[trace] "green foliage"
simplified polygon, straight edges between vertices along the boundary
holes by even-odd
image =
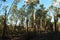
[[[60,22],[57,23],[58,27],[60,27]]]
[[[9,14],[9,20],[11,23],[9,27],[9,29],[13,29],[13,26],[17,29],[14,30],[21,31],[19,30],[22,23],[22,26],[24,27],[25,25],[29,25],[29,27],[33,27],[34,26],[34,17],[33,16],[35,12],[36,15],[35,15],[35,18],[36,18],[35,21],[38,28],[42,26],[43,28],[45,28],[46,24],[49,24],[48,26],[50,26],[51,20],[53,18],[50,16],[50,14],[48,15],[47,12],[49,12],[50,9],[54,10],[55,13],[59,13],[59,8],[57,9],[57,8],[53,8],[53,6],[49,7],[49,9],[47,10],[45,8],[43,4],[40,4],[40,5],[36,5],[39,4],[39,0],[30,0],[28,2],[27,5],[23,5],[19,10],[17,8],[18,3],[20,2],[20,0],[14,0],[13,5],[11,6],[10,12],[9,12],[10,14]],[[0,19],[0,26],[2,26],[1,22],[2,22],[2,15]],[[16,26],[18,21],[20,21],[19,25],[20,24],[19,27]],[[6,6],[3,8],[7,12],[7,10],[6,10],[8,6]],[[21,30],[24,30],[24,28],[21,27]],[[13,20],[15,24],[15,26],[13,25]],[[40,7],[38,9],[36,8],[38,6]],[[28,22],[26,22],[28,20]],[[12,27],[11,25],[13,25]],[[8,16],[7,19],[8,19]],[[57,18],[57,16],[56,17]],[[25,19],[25,18],[27,18]],[[24,24],[25,23],[25,25]],[[29,23],[27,24],[27,23]],[[53,24],[55,24],[53,23]],[[31,26],[30,26],[31,25]],[[16,26],[16,27],[15,27]],[[33,29],[32,29],[33,30]]]
[[[40,2],[39,1],[39,0],[29,0],[27,4],[32,5],[30,4],[35,5]]]
[[[2,25],[3,15],[0,15],[0,28]]]

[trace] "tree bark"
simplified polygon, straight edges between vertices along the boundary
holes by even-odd
[[[26,21],[26,32],[28,32],[28,18]]]
[[[55,28],[55,32],[57,32],[57,19],[54,15],[54,22]]]
[[[3,18],[3,25],[2,23],[3,31],[2,36],[3,40],[4,40],[4,39],[6,35],[6,13],[5,16]]]
[[[40,31],[42,31],[42,18],[41,16],[40,23]]]

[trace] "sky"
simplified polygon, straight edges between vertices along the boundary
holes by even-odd
[[[52,4],[53,0],[40,0],[40,4],[45,4],[43,5],[47,8]],[[0,1],[1,4],[2,2],[2,6],[8,5],[8,11],[10,7],[13,1],[14,0],[7,0],[7,1],[3,3],[3,2]],[[21,0],[20,3],[18,3],[17,7],[18,5],[18,9],[21,8],[24,3],[24,0]],[[0,9],[1,11],[1,7]]]
[[[3,6],[8,5],[7,11],[8,10],[9,12],[9,7],[10,9],[12,2],[13,4],[13,0],[6,0],[6,2],[1,1],[3,2],[0,1],[1,4],[2,2],[2,5],[0,8],[0,13],[1,11],[0,15],[3,14],[2,6]],[[52,5],[53,1],[54,0],[40,0],[40,4],[44,4],[44,7],[47,9]],[[24,3],[24,0],[22,0],[18,3],[17,7],[18,5],[18,9],[21,8]],[[53,22],[53,19],[52,20]]]
[[[44,4],[44,5],[48,10],[49,5],[50,7],[53,2],[53,0],[40,0],[40,3],[43,4]]]

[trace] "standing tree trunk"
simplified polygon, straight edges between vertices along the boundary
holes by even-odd
[[[40,23],[40,31],[42,31],[42,18],[41,16]]]
[[[33,12],[31,17],[32,19],[31,20],[32,24],[32,28],[34,28],[34,24],[33,19],[34,21],[33,16]]]
[[[6,12],[5,15],[3,18],[3,25],[2,23],[3,31],[2,36],[3,40],[4,40],[4,38],[6,35]]]
[[[55,28],[55,32],[57,32],[57,19],[54,15],[54,22]]]
[[[46,24],[47,22],[45,17],[45,25],[44,29],[45,27],[45,33],[46,31]]]
[[[34,29],[35,35],[38,29],[36,23],[36,17],[35,12],[33,17],[34,19]]]
[[[28,32],[28,18],[26,21],[26,32]]]

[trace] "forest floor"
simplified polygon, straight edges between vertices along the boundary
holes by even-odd
[[[4,39],[5,40],[60,40],[60,32],[55,32],[43,33],[39,33],[41,34],[36,33],[36,34],[32,32],[30,32],[22,34],[18,35],[20,34],[15,34],[11,36],[3,38],[0,37],[0,40]]]

